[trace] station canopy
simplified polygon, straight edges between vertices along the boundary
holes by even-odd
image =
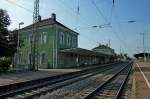
[[[137,53],[139,54],[134,54],[134,57],[137,58],[146,56],[146,57],[150,56],[150,53]]]
[[[106,56],[111,57],[111,55],[106,55],[102,53],[96,52],[94,51],[81,48],[72,48],[68,49],[61,50],[58,52],[69,54],[83,55],[86,56]]]

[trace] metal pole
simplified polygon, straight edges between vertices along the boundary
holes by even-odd
[[[20,41],[19,43],[20,38],[19,33],[20,35],[20,26],[24,24],[22,21],[21,23],[19,23],[18,35],[17,46],[17,69],[19,64],[20,64],[20,56],[19,52],[20,48]]]
[[[53,69],[55,66],[55,61],[54,63],[55,57],[55,38],[53,38]]]
[[[17,47],[17,67],[18,69],[19,61],[19,38],[20,40],[19,36],[20,26],[20,22],[19,25],[18,34]]]
[[[34,2],[34,6],[33,19],[33,23],[32,36],[31,49],[32,57],[32,61],[33,61],[31,65],[32,65],[32,70],[38,70],[38,60],[39,62],[38,55],[38,33],[37,33],[39,28],[38,23],[39,25],[39,0],[35,0]]]
[[[145,37],[146,33],[141,33],[143,41],[143,48],[144,58],[144,62],[146,62],[145,49]]]
[[[55,68],[57,68],[58,63],[57,65],[58,60],[57,62],[58,56],[57,52],[58,54],[57,50],[58,52],[57,44],[58,46],[57,42],[58,44],[57,39],[58,34],[57,31],[57,25],[55,25],[56,31],[56,58],[55,56],[56,60]]]
[[[20,26],[20,22],[19,24],[18,35],[18,40],[17,45],[19,51],[19,38],[20,40],[19,36]]]
[[[149,58],[149,52],[150,50],[148,46],[148,54],[147,59],[148,63],[149,61],[150,56]]]
[[[109,41],[109,48],[111,44],[110,41],[109,39]]]
[[[148,63],[149,61],[149,51],[148,53]]]

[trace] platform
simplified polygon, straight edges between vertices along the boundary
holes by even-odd
[[[139,62],[135,62],[137,63],[134,63],[134,72],[135,70],[134,75],[133,84],[134,90],[133,89],[134,93],[133,91],[134,95],[134,98],[132,99],[150,99],[150,63]]]
[[[81,69],[41,69],[38,71],[30,71],[22,72],[11,74],[4,75],[0,75],[0,86],[11,84],[20,82],[24,82],[25,81],[37,79],[47,77],[58,75],[67,73],[72,72],[78,71]]]
[[[99,66],[102,66],[114,64],[116,63],[108,63],[110,64],[96,65],[88,66],[76,67],[72,68],[60,69],[39,69],[39,71],[30,71],[22,72],[11,74],[4,75],[0,75],[0,86],[8,85],[11,84],[15,83],[24,82],[26,81],[38,79],[48,77],[59,75],[72,72],[80,71],[86,69],[88,69]]]

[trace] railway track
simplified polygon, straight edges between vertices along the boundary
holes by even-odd
[[[43,93],[45,94],[42,97],[42,92],[38,90],[39,92],[36,91],[36,92],[31,95],[30,95],[23,99],[34,98],[32,97],[36,98],[35,97],[42,99],[81,99],[79,98],[83,99],[87,97],[88,95],[89,94],[93,92],[97,87],[98,86],[111,78],[115,75],[117,75],[116,71],[120,71],[125,68],[127,64],[125,64],[121,66],[120,65],[118,66],[112,68],[114,69],[108,69],[102,72],[94,73],[96,74],[87,77],[83,79],[81,79],[75,80],[75,79],[71,82],[68,81],[59,83],[55,85],[59,86],[60,87],[56,87],[54,86],[53,85],[51,86],[49,87],[46,88],[48,89],[43,88],[45,89]],[[61,83],[66,83],[66,84],[61,86]],[[52,88],[52,86],[53,86],[54,87]]]
[[[128,66],[124,68],[110,79],[107,81],[102,85],[97,88],[91,93],[86,97],[84,98],[87,99],[119,99],[121,96],[121,91],[123,90],[124,86],[124,85],[126,82],[130,73],[132,67],[130,66]]]
[[[131,70],[126,68],[130,68],[131,64],[130,66],[131,63],[125,66],[117,67],[113,69],[105,71],[105,72],[92,76],[88,78],[74,83],[65,87],[64,87],[52,92],[50,92],[46,95],[40,97],[40,99],[95,99],[95,94],[98,95],[96,94],[100,89],[101,91],[101,88],[109,82],[110,82],[116,77],[118,77],[118,75],[124,74],[125,71],[123,70]],[[121,91],[123,87],[122,82],[121,85],[122,87],[118,90],[121,90],[116,92],[119,92],[117,93],[117,97],[118,97]],[[100,98],[99,96],[100,99],[105,99],[105,97]],[[113,99],[113,97],[109,97],[109,99]],[[120,75],[119,77],[121,77]]]
[[[66,80],[75,79],[71,81],[73,82],[72,83],[79,80],[84,79],[96,74],[97,73],[99,73],[112,68],[114,67],[112,65],[108,65],[108,66],[92,68],[85,70],[74,73],[72,73],[56,76],[42,79],[38,80],[31,81],[27,82],[20,83],[12,85],[4,86],[0,86],[1,87],[0,94],[0,99],[11,98],[9,97],[14,98],[14,97],[17,98],[22,98],[27,99],[25,98],[30,98],[34,97],[38,92],[38,95],[40,95],[47,92],[47,91],[51,91],[48,89],[52,88],[52,86],[51,85],[59,83],[59,82],[63,82],[65,83],[61,85],[62,86],[63,86],[70,83],[72,82],[66,83],[68,81]],[[61,87],[59,86],[55,85],[57,86],[53,86],[53,90],[54,89]],[[63,81],[67,81],[65,82]],[[97,71],[98,70],[100,71]]]

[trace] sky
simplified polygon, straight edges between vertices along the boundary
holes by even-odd
[[[51,17],[51,13],[56,13],[57,21],[61,22],[61,23],[75,31],[79,32],[79,39],[78,43],[80,48],[91,49],[99,45],[100,44],[108,44],[110,39],[111,45],[111,47],[118,53],[122,52],[123,53],[128,53],[129,57],[136,53],[143,52],[142,37],[141,33],[145,33],[145,48],[146,52],[150,52],[150,44],[149,46],[150,38],[149,40],[150,34],[150,0],[114,0],[114,7],[113,4],[113,0],[40,0],[40,14],[42,18],[43,19]],[[24,27],[30,24],[32,24],[33,16],[32,11],[33,13],[34,0],[0,0],[0,8],[7,10],[11,20],[11,24],[8,29],[12,30],[18,28],[18,24],[21,22],[25,22],[23,23],[25,24],[20,27]],[[93,28],[93,26],[101,26],[105,24],[104,28]],[[136,21],[132,23],[131,23],[127,21]],[[109,23],[111,25],[105,25]]]

